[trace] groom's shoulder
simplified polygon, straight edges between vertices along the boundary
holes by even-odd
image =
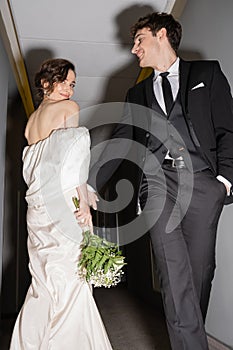
[[[191,61],[184,61],[187,65],[187,63],[190,65],[191,71],[197,71],[201,72],[202,71],[207,71],[205,72],[211,71],[217,67],[220,67],[219,61],[215,60],[195,60]]]
[[[154,72],[152,72],[149,76],[137,82],[136,83],[132,88],[133,89],[140,89],[142,88],[149,83],[149,85],[152,81],[154,76]]]
[[[148,84],[151,84],[153,77],[154,73],[153,72],[150,76],[140,81],[141,82],[136,82],[134,86],[129,89],[128,92],[129,95],[142,92]]]

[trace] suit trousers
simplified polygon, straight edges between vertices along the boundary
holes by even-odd
[[[204,324],[208,306],[211,288],[211,283],[214,276],[215,266],[215,250],[217,226],[226,194],[226,190],[224,184],[218,181],[209,169],[192,174],[186,168],[178,169],[165,165],[155,174],[143,178],[140,193],[141,209],[145,209],[147,221],[150,222],[150,233],[164,307],[172,350],[207,350],[208,347]]]

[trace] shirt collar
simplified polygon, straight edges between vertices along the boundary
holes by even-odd
[[[171,65],[167,71],[169,72],[169,76],[175,76],[179,75],[179,67],[180,59],[181,58],[177,57],[176,61]],[[153,78],[155,81],[161,72],[155,69],[154,70],[154,78]]]

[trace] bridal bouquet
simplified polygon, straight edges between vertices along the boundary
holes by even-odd
[[[115,286],[119,283],[124,272],[122,270],[123,266],[127,264],[124,261],[125,257],[122,254],[117,245],[102,238],[90,232],[90,230],[83,230],[83,239],[81,243],[81,257],[78,266],[80,275],[86,279],[90,283],[95,287],[103,287],[110,288],[111,286]],[[80,208],[79,207],[79,201],[77,197],[72,197],[72,199],[76,209]]]

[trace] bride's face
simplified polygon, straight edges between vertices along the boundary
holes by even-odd
[[[50,93],[49,98],[50,99],[58,101],[62,100],[66,100],[71,98],[74,92],[75,82],[76,84],[75,77],[76,79],[75,74],[72,70],[69,70],[66,79],[62,82],[54,83],[54,87],[53,92]]]

